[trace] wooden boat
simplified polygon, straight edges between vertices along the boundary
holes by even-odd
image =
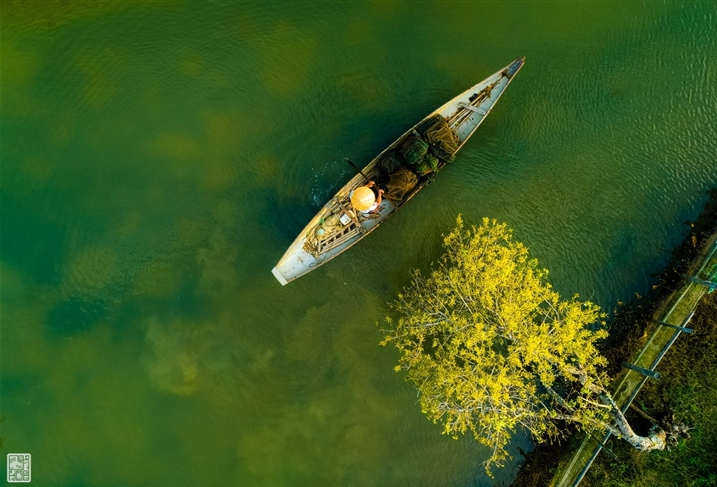
[[[451,130],[456,140],[456,152],[462,147],[486,117],[524,63],[525,58],[521,57],[494,74],[460,94],[430,114],[408,130],[364,167],[361,174],[357,174],[330,199],[305,227],[272,270],[273,275],[283,286],[334,258],[364,238],[420,191],[433,176],[419,176],[416,186],[399,200],[385,198],[374,213],[366,214],[351,209],[350,194],[354,189],[367,184],[365,176],[372,180],[382,179],[380,161],[393,151],[397,152],[412,139],[423,135],[419,129],[440,115]],[[328,235],[317,236],[319,227],[323,228],[327,219],[336,222],[338,216],[342,224],[334,226],[335,230]],[[436,173],[448,162],[439,158]]]

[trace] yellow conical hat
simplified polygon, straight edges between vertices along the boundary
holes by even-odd
[[[365,187],[360,187],[354,190],[351,196],[351,202],[354,208],[360,211],[366,211],[370,209],[374,204],[376,199],[373,191],[369,188],[364,186]]]

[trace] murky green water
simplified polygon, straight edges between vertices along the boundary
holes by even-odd
[[[470,221],[488,215],[508,222],[550,271],[555,286],[565,294],[579,293],[606,306],[644,290],[684,231],[681,222],[696,215],[705,198],[703,191],[717,183],[717,9],[713,2],[593,2],[300,3],[284,4],[153,2],[134,3],[2,2],[0,13],[1,299],[1,375],[2,453],[31,452],[36,486],[284,486],[454,486],[499,485],[512,479],[528,440],[517,438],[514,460],[491,481],[481,470],[485,451],[469,438],[453,441],[421,416],[413,389],[392,371],[397,353],[377,346],[380,335],[374,323],[386,315],[386,302],[405,282],[410,266],[424,266],[439,255],[440,236],[461,212]],[[342,158],[365,163],[417,119],[522,54],[528,62],[480,130],[438,180],[381,229],[344,256],[282,289],[269,271],[314,212],[352,174]]]

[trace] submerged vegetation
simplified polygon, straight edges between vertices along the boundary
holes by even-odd
[[[393,304],[398,319],[387,318],[388,328],[383,344],[393,343],[401,353],[397,371],[405,370],[408,378],[418,389],[422,411],[431,420],[443,424],[443,433],[453,436],[471,432],[477,440],[492,450],[485,464],[488,471],[492,465],[501,465],[507,456],[505,447],[517,429],[523,427],[539,442],[563,436],[566,423],[587,431],[610,432],[625,439],[637,449],[645,451],[665,448],[664,431],[653,429],[648,436],[637,436],[605,388],[608,378],[604,371],[606,360],[598,351],[595,342],[607,336],[599,307],[592,303],[579,301],[577,296],[564,301],[547,281],[548,271],[540,268],[523,244],[514,240],[507,225],[484,219],[481,226],[466,228],[459,216],[456,228],[444,238],[445,253],[427,278],[414,270],[412,282]]]

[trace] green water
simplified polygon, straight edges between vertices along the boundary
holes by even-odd
[[[440,236],[461,212],[469,222],[488,215],[506,221],[550,271],[553,283],[564,294],[580,293],[610,309],[616,301],[645,291],[685,231],[682,221],[695,217],[717,179],[717,12],[714,2],[517,2],[369,3],[9,2],[0,3],[0,248],[2,453],[32,453],[34,486],[453,486],[504,485],[511,481],[530,442],[521,434],[512,446],[513,460],[491,480],[481,469],[487,452],[469,437],[454,441],[421,416],[414,390],[393,370],[397,352],[377,346],[381,336],[374,323],[387,314],[386,302],[405,284],[410,267],[425,266],[440,254]],[[439,178],[388,223],[347,254],[282,289],[269,271],[316,210],[352,174],[343,157],[363,164],[426,113],[523,54],[528,61],[483,126]]]

